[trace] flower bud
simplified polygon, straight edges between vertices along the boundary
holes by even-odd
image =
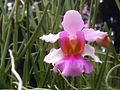
[[[98,39],[96,40],[97,44],[99,44],[101,46],[105,47],[109,47],[111,42],[110,38],[107,36],[102,39]]]

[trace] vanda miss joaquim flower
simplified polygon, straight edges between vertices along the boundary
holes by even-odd
[[[90,28],[84,28],[85,25],[79,12],[74,10],[70,10],[66,12],[63,18],[62,24],[64,31],[62,31],[57,34],[51,34],[51,33],[48,35],[44,35],[39,39],[45,40],[47,42],[54,43],[58,40],[59,40],[60,48],[58,49],[53,48],[51,49],[49,54],[45,56],[44,62],[45,61],[47,63],[52,63],[54,72],[58,72],[59,71],[65,76],[78,76],[82,74],[82,73],[86,73],[88,74],[92,72],[93,71],[93,67],[92,63],[84,58],[85,56],[89,56],[92,57],[95,62],[97,62],[102,63],[99,58],[95,55],[95,51],[94,47],[88,44],[85,43],[88,42],[93,42],[97,40],[98,39],[102,39],[106,37],[107,36],[107,32],[95,31],[94,29]]]

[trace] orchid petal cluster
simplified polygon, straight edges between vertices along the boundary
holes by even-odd
[[[60,48],[58,49],[53,48],[51,49],[49,54],[45,56],[45,57],[44,61],[47,63],[52,63],[54,72],[58,72],[59,71],[65,76],[78,76],[82,74],[83,73],[89,74],[90,73],[94,70],[93,67],[92,63],[88,60],[85,59],[85,56],[91,57],[96,62],[102,63],[99,58],[95,55],[95,48],[92,46],[86,43],[87,42],[95,42],[96,40],[105,38],[107,36],[107,32],[95,31],[94,29],[90,28],[84,28],[85,25],[79,12],[75,10],[70,10],[66,12],[63,18],[62,24],[64,31],[62,31],[55,35],[55,34],[43,35],[40,39],[44,40],[47,42],[54,43],[58,40],[59,40]]]

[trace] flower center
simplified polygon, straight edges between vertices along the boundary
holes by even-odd
[[[73,55],[78,55],[82,53],[84,48],[84,44],[85,44],[83,36],[82,37],[83,33],[82,35],[78,33],[79,34],[75,34],[77,35],[73,38],[69,37],[69,36],[66,32],[62,32],[60,36],[60,46],[62,50],[66,56]],[[75,39],[75,37],[76,37],[76,38]]]

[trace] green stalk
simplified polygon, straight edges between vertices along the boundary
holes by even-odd
[[[86,0],[81,0],[80,5],[80,9],[79,11],[82,15],[82,10]]]
[[[13,31],[13,47],[14,57],[16,61],[17,56],[17,52],[18,44],[18,24],[19,16],[18,18],[19,13],[18,9],[19,11],[19,3],[18,5],[19,1],[17,0],[15,0],[15,19],[14,23],[15,27]]]
[[[91,24],[92,16],[93,8],[93,4],[94,0],[91,0],[90,7],[90,12],[89,23],[89,27],[91,27],[91,26],[92,22]]]
[[[82,15],[83,4],[83,0],[81,0],[80,5],[80,9],[79,11]]]
[[[21,45],[18,50],[19,55],[23,49],[25,44],[28,44],[26,43],[25,43],[27,38],[25,34],[25,31],[27,31],[27,28],[23,27],[24,30],[22,30],[23,35],[25,39],[23,40]],[[30,15],[29,24],[30,24],[31,23],[33,28],[36,28],[37,26],[34,20],[33,14],[30,10],[29,15]],[[24,11],[26,8],[25,7],[26,5],[27,7],[26,2],[26,0],[25,0],[24,5],[23,7],[25,8],[23,11],[21,12],[24,13]],[[23,15],[22,13],[22,16],[20,21],[22,22]],[[31,25],[29,25],[29,26],[30,26]],[[28,40],[27,39],[27,41],[28,41]]]
[[[46,71],[46,72],[42,85],[42,87],[44,87],[48,78],[51,66],[52,65],[48,65]]]
[[[23,51],[19,51],[19,53],[16,53],[19,55],[18,58],[19,59],[23,56],[28,48],[29,47],[31,46],[37,37],[40,31],[39,31],[41,27],[43,21],[47,12],[48,6],[49,8],[49,3],[48,3],[43,14],[43,16],[42,16],[37,28],[36,29],[33,34],[28,41],[26,45],[22,50]]]
[[[9,41],[10,39],[11,30],[11,26],[12,22],[10,22],[7,35],[6,41],[2,52],[1,61],[1,69],[4,69],[5,65],[5,58],[7,53]]]
[[[104,62],[101,66],[99,73],[97,76],[95,83],[95,84],[94,87],[95,85],[94,90],[101,90],[101,86],[104,74],[105,74],[106,66],[108,58],[109,50],[109,48],[106,53],[106,56]]]
[[[29,67],[28,63],[30,58],[30,49],[28,45],[28,48],[26,52],[24,64],[23,73],[23,85],[26,86],[27,86],[29,73],[28,74]],[[27,5],[27,17],[26,21],[27,29],[27,34],[26,43],[28,41],[30,36],[29,29],[29,1],[27,0],[27,1],[24,5],[28,4]]]
[[[0,44],[1,46],[4,45],[4,41],[0,38]],[[1,33],[0,36],[1,37],[2,37]]]
[[[7,0],[5,0],[5,4],[4,7],[2,1],[0,1],[1,9],[2,7],[3,16],[2,29],[2,41],[5,42],[6,37],[7,33],[6,35],[7,30],[5,29],[6,27],[6,23],[7,19],[6,16],[7,18],[6,11]],[[2,44],[1,45],[1,68],[4,68],[5,60],[4,59],[6,55],[6,53],[3,53],[5,47],[4,43]]]
[[[20,19],[20,23],[21,22],[24,20],[26,7],[26,0],[24,0],[24,4],[22,10],[22,14]]]
[[[3,0],[0,0],[0,7],[2,11],[4,17],[7,18],[6,10],[7,0],[5,2],[5,8],[2,1]]]
[[[61,3],[64,5],[64,0],[63,2],[60,2],[55,15],[57,15],[53,18],[55,18],[53,24],[52,28],[52,32],[56,32],[55,25],[56,27],[56,23],[58,19],[59,15],[63,8],[62,6],[61,8]]]
[[[96,17],[98,12],[99,4],[99,0],[95,0],[95,5],[93,17],[92,22],[92,28],[94,28],[96,21]]]
[[[2,29],[2,39],[3,43],[5,41],[5,24],[6,20],[4,16],[3,16]],[[2,43],[1,48],[1,57],[3,53],[2,54],[4,47],[4,45]]]
[[[51,81],[51,85],[50,83],[51,89],[51,90],[54,89],[54,84],[56,79],[56,75],[57,74],[53,75],[53,79]]]
[[[9,16],[8,17],[8,24],[12,18],[12,16],[13,16],[16,5],[14,4],[11,12]]]
[[[105,81],[106,85],[108,89],[108,90],[112,90],[112,88],[113,87],[109,86],[108,82],[110,74],[112,74],[112,73],[115,69],[119,69],[120,68],[120,64],[118,64],[116,65],[110,69],[106,76]],[[118,90],[117,88],[116,90]]]
[[[82,90],[83,83],[83,79],[81,75],[79,78],[79,89]]]
[[[79,89],[75,87],[71,84],[69,82],[66,77],[63,76],[59,70],[59,72],[60,74],[65,81],[71,88],[71,89],[78,90],[79,90]]]
[[[34,75],[37,85],[37,87],[40,87],[40,84],[42,84],[42,80],[40,80],[40,78],[41,74],[37,71],[39,71],[37,66],[35,62],[38,60],[39,60],[39,54],[40,54],[39,52],[35,58],[31,55],[33,54],[30,55],[31,60],[30,58],[32,66],[30,72],[29,70],[29,74],[32,74],[34,71]]]

